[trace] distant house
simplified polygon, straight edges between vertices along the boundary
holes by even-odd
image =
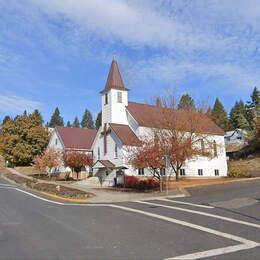
[[[92,155],[92,145],[94,141],[96,134],[97,134],[97,130],[93,129],[77,128],[63,127],[58,126],[53,129],[53,130],[51,134],[51,138],[47,147],[59,150],[63,152],[66,151],[78,151],[86,153]],[[80,179],[85,178],[86,173],[88,173],[90,169],[87,167],[84,168],[86,169],[82,169],[82,172],[79,177]],[[66,171],[71,171],[70,168],[61,167],[60,166],[59,171],[63,172]]]
[[[228,159],[234,159],[238,158],[240,154],[242,149],[248,144],[247,141],[247,132],[244,130],[240,129],[236,129],[231,131],[226,132],[226,134],[224,138],[225,140],[226,152]]]
[[[237,129],[230,131],[226,132],[226,135],[224,136],[225,142],[225,144],[246,144],[247,142],[247,132],[245,130],[239,129],[237,127]]]

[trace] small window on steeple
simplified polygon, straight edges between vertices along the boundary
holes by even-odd
[[[106,92],[105,97],[105,105],[108,104],[108,94]]]
[[[122,103],[122,92],[118,91],[117,94],[117,101],[118,103]]]

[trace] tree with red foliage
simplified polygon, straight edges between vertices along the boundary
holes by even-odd
[[[90,168],[93,164],[93,159],[91,155],[82,152],[76,151],[66,151],[63,153],[63,157],[64,165],[69,167],[73,169],[73,171],[75,171],[77,175],[77,179],[78,179],[78,175],[81,170],[81,168],[85,166],[90,166]]]
[[[176,102],[171,94],[166,98],[160,98],[161,107],[157,108],[161,110],[161,119],[158,123],[158,127],[154,130],[158,140],[158,144],[163,154],[167,154],[169,164],[175,173],[176,179],[177,181],[179,177],[179,171],[186,161],[198,156],[204,156],[210,158],[216,156],[217,145],[208,130],[215,126],[213,122],[204,114],[202,109],[193,109],[188,111],[181,109],[177,110],[175,106]]]
[[[167,98],[157,98],[156,106],[159,111],[160,117],[157,122],[153,122],[156,124],[149,135],[144,138],[140,147],[130,148],[129,157],[128,162],[137,168],[147,168],[151,170],[152,174],[160,180],[161,180],[160,168],[161,169],[165,167],[165,163],[162,158],[166,153],[168,156],[167,160],[169,165],[173,170],[178,181],[179,176],[179,171],[186,161],[197,156],[202,156],[211,157],[216,156],[217,144],[212,138],[212,135],[206,130],[217,126],[203,113],[201,109],[196,110],[192,109],[188,111],[183,109],[177,110],[175,105],[176,103],[172,95],[168,95]]]
[[[147,168],[155,178],[159,180],[161,184],[160,188],[162,191],[162,180],[161,169],[164,168],[164,162],[162,158],[163,156],[163,152],[162,148],[158,142],[157,138],[146,138],[148,139],[143,139],[140,146],[130,148],[128,161],[130,164],[137,168]]]

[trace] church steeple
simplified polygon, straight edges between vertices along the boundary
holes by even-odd
[[[105,87],[103,91],[101,91],[102,97],[101,96],[102,104],[102,124],[103,128],[107,123],[127,124],[127,120],[126,107],[128,104],[128,89],[124,85],[119,69],[117,62],[113,58],[110,68]]]
[[[113,59],[112,63],[111,64],[108,76],[104,90],[100,93],[102,93],[106,92],[112,89],[114,89],[126,91],[128,90],[124,85],[124,83],[122,79],[121,74],[119,70],[119,68],[116,60]]]

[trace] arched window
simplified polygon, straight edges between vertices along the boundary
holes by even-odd
[[[215,140],[214,139],[213,145],[214,157],[217,157],[217,145]]]

